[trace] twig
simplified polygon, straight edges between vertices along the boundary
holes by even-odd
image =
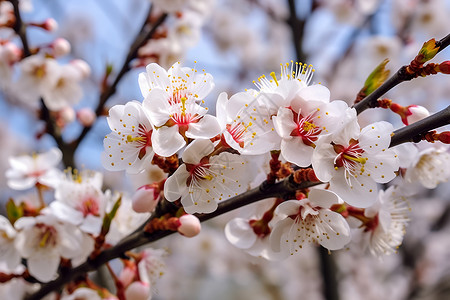
[[[305,62],[306,56],[303,51],[303,46],[302,48],[304,29],[306,20],[301,20],[297,17],[296,2],[295,0],[288,0],[290,14],[287,22],[291,29],[293,37],[293,41],[295,48],[297,60],[299,62]]]
[[[404,81],[408,81],[414,78],[414,77],[406,71],[408,66],[402,66],[398,71],[378,88],[354,106],[358,114],[365,110],[369,108],[373,108],[377,107],[377,102],[379,97],[380,97],[393,88]],[[439,52],[446,48],[450,43],[450,34],[436,42],[436,46],[440,46],[438,52]]]
[[[13,28],[16,33],[20,38],[23,45],[23,51],[24,57],[27,57],[31,55],[31,53],[26,35],[26,27],[22,20],[19,8],[19,1],[17,0],[9,0],[13,6],[14,10],[15,19],[15,23]]]

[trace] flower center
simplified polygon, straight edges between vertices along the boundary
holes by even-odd
[[[308,146],[315,147],[314,143],[317,139],[322,130],[321,130],[319,126],[314,123],[314,112],[304,117],[300,113],[300,115],[293,111],[294,114],[293,119],[296,124],[296,128],[291,132],[291,136],[294,136],[302,138],[303,143]]]

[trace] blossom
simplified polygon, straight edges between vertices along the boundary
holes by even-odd
[[[318,179],[324,182],[330,182],[330,189],[340,196],[346,202],[357,207],[367,207],[373,204],[377,198],[377,183],[386,183],[394,178],[399,167],[399,160],[395,151],[389,148],[393,128],[391,124],[383,121],[371,124],[360,130],[353,108],[349,113],[350,121],[340,129],[330,136],[319,140],[312,157],[312,165]]]
[[[338,213],[334,212],[329,209],[332,205],[343,203],[342,199],[332,192],[325,190],[314,189],[309,192],[308,198],[300,200],[291,200],[281,203],[276,209],[274,213],[283,219],[275,224],[270,237],[270,242],[273,250],[279,252],[292,255],[308,244],[317,243],[330,250],[337,250],[343,248],[350,240],[350,229],[348,224],[344,218]]]
[[[410,208],[406,200],[399,188],[392,186],[385,191],[381,190],[378,197],[378,202],[366,209],[364,213],[365,217],[372,218],[370,222],[364,226],[364,231],[368,236],[368,244],[370,252],[376,256],[391,254],[395,252],[397,248],[401,245],[406,228],[409,222],[409,216]]]
[[[405,180],[410,183],[420,182],[425,188],[431,189],[436,188],[438,184],[450,180],[450,170],[448,167],[450,160],[450,154],[447,146],[435,144],[431,145],[428,143],[422,143],[417,147],[413,145],[406,147],[401,147],[402,150],[409,151],[410,154],[409,161],[405,161],[405,166],[406,170],[404,176]]]
[[[140,259],[138,265],[138,270],[141,281],[147,283],[151,285],[155,284],[157,279],[161,277],[164,273],[166,265],[165,264],[164,259],[167,255],[166,251],[162,249],[157,249],[147,248],[140,252]]]
[[[244,179],[246,175],[241,169],[245,163],[241,156],[225,152],[215,155],[210,156],[214,150],[214,144],[209,140],[197,139],[185,149],[182,158],[184,163],[167,179],[164,185],[164,195],[168,201],[177,201],[181,196],[181,202],[185,211],[190,214],[198,212],[207,213],[217,210],[218,202],[239,194],[245,190],[246,186]]]
[[[19,265],[21,258],[15,247],[16,230],[12,226],[9,220],[4,217],[0,215],[0,260],[4,261],[9,269],[13,269]]]
[[[140,281],[136,281],[132,283],[126,288],[124,295],[125,294],[125,299],[144,300],[150,300],[151,298],[151,287],[148,283]]]
[[[38,154],[34,154],[31,156],[26,155],[15,157],[9,157],[9,163],[11,168],[6,171],[7,183],[10,188],[18,190],[24,190],[30,188],[39,183],[40,184],[52,186],[55,178],[60,174],[59,170],[55,168],[60,162],[62,157],[61,151],[57,148],[51,148],[49,151]]]
[[[103,167],[110,171],[114,171],[125,170],[129,173],[138,173],[144,170],[146,164],[150,164],[154,154],[152,146],[152,138],[153,128],[152,124],[145,113],[140,103],[135,100],[124,105],[116,105],[111,108],[107,120],[109,126],[112,131],[110,134],[106,135],[103,143],[105,151],[102,154],[101,159]]]
[[[28,270],[32,276],[43,282],[47,282],[53,279],[57,272],[61,257],[68,259],[76,258],[84,253],[92,251],[94,246],[93,239],[85,235],[75,226],[69,223],[63,222],[49,213],[48,215],[40,215],[36,217],[23,217],[17,220],[14,227],[19,231],[16,238],[15,243],[17,249],[22,257],[27,259]]]
[[[77,171],[74,175],[70,174],[61,180],[55,189],[55,200],[50,205],[50,209],[55,216],[79,227],[82,231],[93,234],[97,234],[100,232],[104,214],[109,195],[110,194],[101,192],[102,176],[99,172],[86,172],[79,173]]]
[[[199,234],[201,229],[201,224],[199,219],[195,216],[193,215],[188,214],[181,216],[179,219],[180,225],[177,229],[178,232],[184,236],[189,237],[193,237]]]
[[[274,99],[275,97],[280,98],[278,94],[261,93],[255,96],[254,90],[235,94],[229,100],[226,93],[220,94],[216,104],[216,112],[219,123],[223,131],[223,138],[228,145],[242,154],[251,155],[256,155],[266,153],[271,150],[278,149],[279,138],[276,134],[271,116],[271,109],[264,103],[263,99],[269,98]]]
[[[281,137],[281,153],[286,160],[302,167],[306,167],[310,165],[313,152],[315,147],[315,143],[320,136],[327,135],[333,133],[335,129],[340,127],[345,112],[348,108],[347,104],[342,101],[334,101],[328,104],[329,98],[329,90],[322,86],[318,85],[303,88],[298,93],[295,98],[291,103],[290,107],[280,107],[277,116],[273,117],[276,130]]]
[[[139,83],[142,93],[145,98],[142,105],[145,111],[148,115],[155,128],[151,137],[153,148],[156,154],[167,157],[172,155],[185,146],[187,138],[211,138],[219,134],[221,130],[216,118],[207,114],[207,108],[202,107],[199,103],[204,103],[204,99],[214,86],[213,79],[209,73],[198,74],[197,70],[186,67],[182,68],[179,63],[175,63],[168,71],[153,63],[146,66],[146,72],[139,75]]]

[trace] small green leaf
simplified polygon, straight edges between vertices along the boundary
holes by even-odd
[[[386,66],[389,61],[387,58],[376,67],[368,77],[365,82],[363,90],[366,96],[370,94],[374,91],[385,82],[389,75],[390,71],[385,69]]]
[[[21,206],[17,206],[13,200],[14,199],[10,198],[6,205],[6,210],[8,218],[13,225],[15,221],[20,218],[24,215],[23,207]]]
[[[102,235],[106,235],[109,231],[111,223],[117,212],[121,204],[122,196],[121,194],[115,203],[112,209],[109,213],[106,213],[103,219],[103,221],[101,233]]]
[[[432,59],[437,53],[440,47],[436,46],[436,42],[434,38],[424,43],[420,51],[419,52],[419,56],[421,56],[419,60],[422,63],[424,63]]]

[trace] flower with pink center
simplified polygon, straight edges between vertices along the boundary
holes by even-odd
[[[143,106],[144,110],[148,115],[155,128],[151,138],[154,151],[159,155],[167,157],[172,155],[185,146],[187,138],[211,138],[219,134],[221,130],[216,118],[206,114],[208,109],[200,105],[214,86],[213,80],[211,75],[207,73],[199,74],[197,70],[192,68],[181,67],[179,63],[176,63],[167,71],[155,63],[147,65],[146,72],[139,75],[139,84],[144,97]]]
[[[290,200],[282,203],[276,208],[275,214],[282,219],[275,224],[270,237],[270,241],[272,248],[275,252],[280,252],[286,255],[293,255],[309,244],[319,244],[330,250],[335,250],[342,249],[350,240],[350,228],[344,217],[338,213],[334,212],[329,209],[332,205],[343,203],[342,199],[332,192],[325,190],[314,189],[309,192],[308,198],[300,200]]]
[[[335,129],[340,127],[340,123],[342,123],[345,112],[349,109],[346,103],[342,101],[334,101],[328,104],[329,98],[329,92],[327,88],[319,85],[302,88],[292,101],[290,107],[280,107],[277,116],[273,117],[275,128],[281,137],[281,153],[286,160],[302,167],[306,167],[310,165],[313,152],[316,145],[315,143],[320,136],[332,134]]]
[[[395,151],[389,148],[393,128],[391,124],[383,121],[371,124],[360,130],[355,116],[348,122],[332,135],[319,139],[312,157],[312,165],[318,179],[324,182],[330,182],[330,189],[337,194],[346,202],[355,207],[369,207],[377,200],[377,183],[387,183],[395,177],[399,167],[399,160]],[[356,114],[352,109],[349,116]]]
[[[173,202],[181,198],[181,202],[185,211],[190,214],[197,213],[209,213],[216,210],[219,202],[243,192],[247,187],[245,170],[242,170],[245,162],[240,155],[223,152],[218,155],[211,155],[214,150],[214,144],[209,140],[197,139],[188,146],[183,153],[182,158],[184,163],[167,179],[164,185],[164,195],[167,200]]]
[[[50,205],[48,209],[59,218],[78,226],[82,230],[88,233],[97,234],[100,232],[104,214],[109,195],[101,191],[102,177],[101,173],[91,172],[81,172],[83,173],[73,175],[61,180],[55,190],[55,200]]]
[[[57,271],[61,258],[72,259],[78,258],[82,256],[86,257],[93,249],[94,244],[92,239],[72,224],[64,222],[58,219],[52,214],[40,215],[36,217],[22,217],[16,221],[15,226],[18,232],[15,242],[16,247],[21,256],[27,259],[27,264],[30,274],[42,282],[47,282],[53,279],[57,275]]]
[[[101,156],[102,164],[108,171],[116,171],[125,170],[129,173],[135,174],[144,171],[145,165],[150,163],[154,155],[152,144],[152,140],[153,126],[145,113],[140,103],[135,100],[124,105],[117,105],[111,108],[107,120],[109,127],[113,131],[104,138],[104,151]]]
[[[273,122],[271,119],[271,108],[262,100],[267,98],[276,99],[281,97],[277,94],[260,93],[256,97],[254,91],[248,91],[235,94],[229,100],[226,93],[221,93],[217,101],[216,108],[217,119],[223,131],[223,138],[228,145],[242,154],[253,155],[263,154],[279,148],[279,138],[275,131]]]
[[[60,175],[60,171],[55,167],[60,163],[62,156],[61,151],[57,148],[53,148],[46,152],[38,154],[34,154],[30,156],[26,155],[15,157],[10,157],[9,161],[11,168],[6,171],[7,183],[10,188],[17,190],[24,190],[32,187],[38,184],[53,186],[53,182]]]

